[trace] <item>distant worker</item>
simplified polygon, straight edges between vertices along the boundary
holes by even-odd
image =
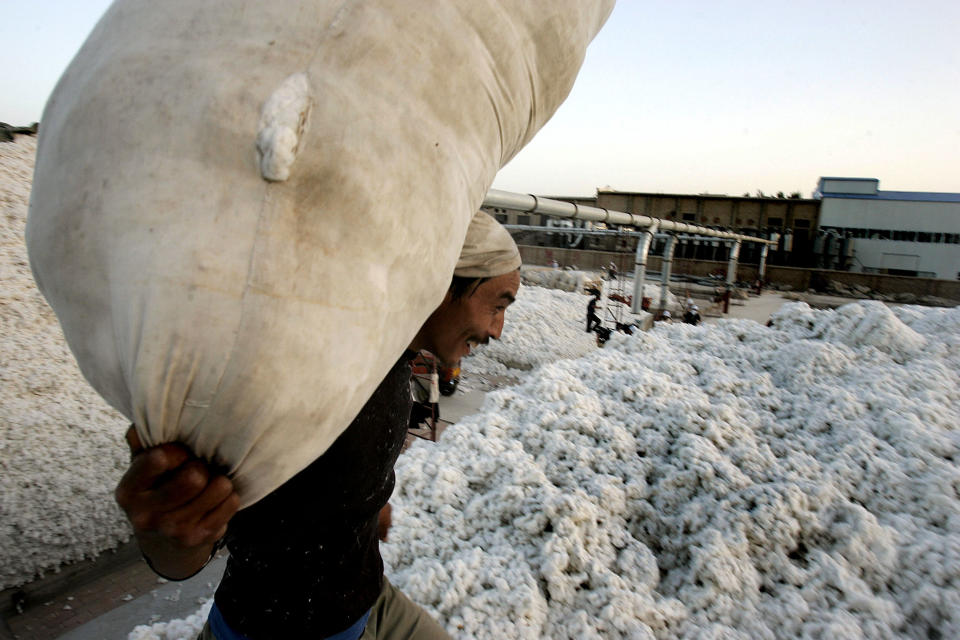
[[[616,279],[618,274],[618,270],[615,264],[612,260],[608,266],[608,279],[612,281]]]
[[[601,321],[596,312],[597,303],[599,302],[599,292],[591,289],[592,295],[587,307],[586,332],[589,333],[593,331],[601,325]]]
[[[712,298],[712,304],[709,311],[716,314],[725,313],[724,304],[725,293],[723,289],[717,287],[714,292],[714,296]]]
[[[699,313],[699,309],[697,305],[691,305],[685,313],[683,317],[683,323],[690,324],[696,326],[701,322],[701,317]]]
[[[669,322],[667,323],[672,322],[672,315],[670,311],[669,310],[665,310],[661,313],[660,317],[660,321]]]

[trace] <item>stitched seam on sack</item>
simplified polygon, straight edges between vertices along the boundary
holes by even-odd
[[[232,344],[229,353],[214,390],[210,396],[210,402],[201,408],[208,408],[215,403],[221,389],[223,381],[235,359],[242,329],[244,325],[246,302],[249,293],[252,287],[252,277],[255,262],[262,235],[265,213],[270,200],[270,183],[262,184],[263,194],[260,200],[260,208],[248,261],[247,271],[242,295],[240,301],[240,314]],[[317,56],[329,33],[342,19],[357,0],[344,0],[339,7],[331,21],[324,30],[306,64],[301,66],[309,77],[309,68]],[[232,475],[244,462],[261,438],[256,438],[243,453],[240,459],[236,461],[230,470]],[[210,414],[206,414],[197,424],[198,430],[208,418]]]
[[[263,194],[260,200],[260,209],[257,219],[256,227],[248,259],[248,263],[244,286],[239,303],[240,307],[238,320],[229,354],[221,371],[214,390],[210,396],[210,402],[206,405],[207,409],[214,404],[221,390],[223,382],[235,359],[246,314],[246,302],[251,286],[251,279],[258,250],[262,236],[261,231],[264,224],[265,212],[270,199],[269,184],[262,184]],[[234,472],[244,461],[253,447],[249,447],[232,467],[230,473]],[[198,431],[209,417],[209,413],[205,413],[202,419],[198,421],[196,427]]]

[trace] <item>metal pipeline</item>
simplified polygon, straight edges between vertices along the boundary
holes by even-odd
[[[524,194],[490,189],[483,201],[483,206],[493,208],[501,208],[556,217],[577,219],[647,228],[657,224],[660,230],[714,237],[731,240],[757,242],[763,244],[771,244],[769,240],[761,238],[712,229],[697,225],[616,211],[539,197],[529,194]]]

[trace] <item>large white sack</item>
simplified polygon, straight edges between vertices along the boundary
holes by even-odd
[[[274,489],[322,453],[350,422],[444,295],[467,225],[498,170],[533,136],[568,94],[588,44],[612,9],[613,0],[292,1],[288,0],[117,0],[104,15],[57,85],[43,114],[27,231],[31,265],[87,380],[115,407],[132,420],[147,445],[177,440],[231,469],[245,507]]]

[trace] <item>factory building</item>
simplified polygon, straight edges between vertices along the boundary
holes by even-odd
[[[771,247],[767,263],[772,265],[942,279],[960,279],[960,193],[879,191],[879,180],[872,178],[822,177],[812,199],[799,198],[799,193],[789,197],[663,194],[598,189],[596,197],[548,196],[553,199],[653,217],[686,222],[776,240],[779,244]],[[505,224],[566,227],[570,231],[562,234],[546,234],[531,230],[513,232],[518,244],[628,253],[634,251],[637,238],[626,236],[599,237],[576,233],[582,222],[547,217],[532,213],[493,209],[489,211]],[[676,258],[724,262],[727,258],[727,247],[720,241],[700,239],[676,247]],[[742,263],[757,263],[759,246],[745,244],[739,257]],[[652,255],[659,255],[664,241],[660,239],[652,249]]]
[[[814,197],[820,200],[820,224],[811,247],[818,267],[858,272],[946,279],[960,279],[960,193],[880,191],[878,178],[821,177]]]

